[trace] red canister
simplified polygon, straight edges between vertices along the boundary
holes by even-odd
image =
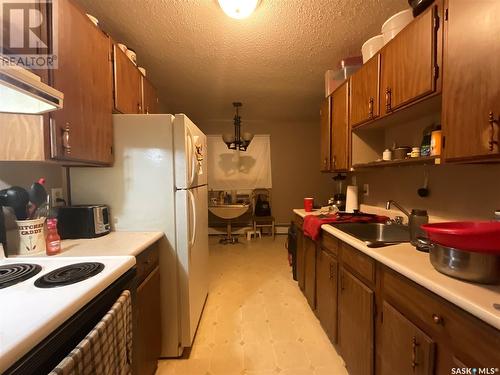
[[[304,210],[307,212],[311,212],[313,209],[313,203],[314,199],[312,198],[304,198]]]

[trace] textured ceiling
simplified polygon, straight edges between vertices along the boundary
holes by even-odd
[[[363,41],[379,33],[382,23],[391,15],[407,7],[407,0],[263,0],[253,15],[244,20],[234,20],[226,16],[218,6],[216,0],[78,0],[85,9],[99,19],[102,27],[117,40],[125,43],[136,51],[139,64],[147,69],[149,77],[158,89],[160,97],[168,112],[185,113],[199,123],[231,119],[233,114],[232,101],[243,101],[242,117],[244,122],[259,121],[281,122],[294,121],[317,121],[319,102],[324,95],[324,70],[335,68],[339,60],[347,56],[359,54]]]

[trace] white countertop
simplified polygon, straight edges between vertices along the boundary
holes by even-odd
[[[379,248],[368,248],[365,243],[328,224],[321,226],[322,229],[359,250],[376,260],[447,300],[496,328],[500,330],[500,311],[494,308],[493,303],[500,304],[500,285],[489,286],[461,281],[447,276],[436,271],[430,262],[428,254],[417,251],[411,244],[406,243]],[[319,214],[319,210],[308,214],[302,209],[295,209],[292,211],[302,217],[311,214]]]
[[[90,239],[62,240],[62,252],[54,256],[58,257],[71,257],[94,256],[136,256],[148,247],[163,237],[165,233],[159,232],[130,232],[121,231],[117,232],[113,232],[101,237]],[[29,255],[31,256],[45,256],[45,253]]]

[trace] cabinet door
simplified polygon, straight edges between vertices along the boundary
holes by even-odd
[[[325,172],[330,171],[331,151],[331,97],[327,97],[321,102],[320,117],[320,171]]]
[[[392,40],[384,49],[381,56],[381,81],[380,94],[383,99],[384,106],[383,111],[387,113],[435,91],[437,77],[435,67],[437,59],[437,18],[437,6],[434,5],[413,21]]]
[[[337,339],[337,279],[338,263],[334,256],[331,255],[323,249],[318,251],[316,273],[316,310],[318,318],[329,338],[335,343]]]
[[[146,114],[153,114],[158,113],[158,99],[157,92],[154,86],[144,77],[142,77],[143,101],[143,112]]]
[[[304,240],[304,236],[302,230],[298,229],[297,232],[297,260],[296,258],[297,266],[297,276],[299,288],[303,291],[305,290],[305,263]]]
[[[332,95],[332,110],[331,151],[332,156],[331,163],[331,170],[338,171],[347,171],[349,167],[349,133],[348,112],[349,90],[349,84],[346,80]]]
[[[304,289],[304,293],[311,308],[314,310],[316,306],[316,244],[313,240],[308,237],[304,236],[304,251],[305,255],[304,264],[305,275]]]
[[[381,338],[377,357],[380,361],[380,373],[384,375],[401,374],[409,374],[428,375],[433,374],[434,364],[434,342],[422,331],[407,319],[388,303],[383,301],[383,317],[380,334]]]
[[[340,350],[348,371],[350,375],[369,375],[373,374],[374,350],[374,292],[367,287],[358,279],[349,272],[342,268],[340,277],[339,326],[339,338]]]
[[[141,79],[142,75],[135,65],[130,60],[122,50],[118,46],[114,45],[114,106],[116,111],[125,114],[138,114],[143,113],[142,104],[142,83]]]
[[[84,161],[103,163],[112,163],[112,81],[109,37],[91,23],[87,16],[71,0],[63,0],[58,2],[58,20],[59,24],[58,39],[58,69],[51,71],[53,86],[64,93],[64,109],[50,113],[51,139],[51,157],[59,160]]]
[[[380,61],[380,55],[378,55],[371,59],[358,70],[350,79],[350,88],[351,92],[350,97],[350,120],[351,128],[368,121],[379,117],[379,83]]]
[[[443,132],[446,138],[444,153],[447,160],[466,158],[471,159],[500,156],[500,134],[498,121],[500,114],[500,40],[500,23],[491,16],[500,13],[500,2],[488,0],[469,1],[465,0],[448,1],[448,19],[445,23],[445,35],[442,118],[443,122]],[[497,122],[490,122],[490,111]]]
[[[137,327],[134,339],[137,350],[136,364],[137,374],[142,374],[146,375],[155,373],[157,366],[157,362],[160,355],[161,347],[161,340],[160,327],[161,323],[160,296],[160,274],[159,267],[156,267],[138,288],[136,293],[137,313]]]

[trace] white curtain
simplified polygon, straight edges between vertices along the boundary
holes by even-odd
[[[222,140],[222,135],[207,135],[208,161],[208,188],[214,190],[252,190],[258,188],[272,188],[271,161],[271,148],[269,135],[255,135],[247,151],[236,151],[228,149],[226,145]]]

